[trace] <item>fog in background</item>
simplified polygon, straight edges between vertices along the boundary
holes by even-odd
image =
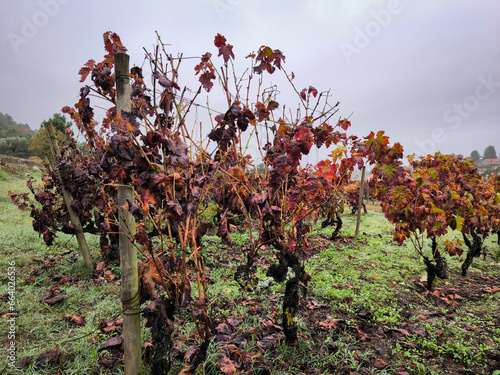
[[[80,86],[78,71],[88,59],[101,61],[104,54],[102,35],[108,30],[118,33],[131,57],[131,63],[140,66],[144,63],[144,47],[152,51],[158,32],[174,57],[180,52],[186,57],[198,57],[209,50],[215,57],[217,50],[212,43],[219,32],[233,45],[239,70],[247,67],[246,55],[264,45],[281,50],[286,57],[285,70],[295,73],[294,83],[299,90],[312,84],[319,92],[331,90],[330,104],[340,100],[339,113],[331,120],[350,116],[353,133],[362,136],[372,131],[385,130],[392,140],[402,143],[406,153],[428,154],[437,151],[468,155],[476,148],[481,154],[489,144],[500,150],[500,3],[496,0],[376,1],[277,0],[273,1],[249,0],[125,1],[66,0],[14,1],[0,0],[0,112],[7,113],[17,122],[28,124],[34,129],[66,105],[77,103]],[[299,100],[289,85],[269,75],[269,84],[279,83],[277,102],[295,108]],[[192,68],[198,61],[194,59],[182,66],[179,83],[197,91],[197,79]],[[227,110],[223,101],[214,100],[214,109]],[[312,162],[323,155],[314,151],[307,159]],[[206,115],[200,107],[199,119]],[[206,102],[206,95],[199,98],[201,103]],[[204,126],[211,127],[205,119]]]

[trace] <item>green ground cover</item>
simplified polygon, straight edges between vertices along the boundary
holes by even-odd
[[[495,290],[500,284],[499,250],[494,238],[487,239],[488,257],[474,260],[467,277],[460,277],[460,257],[449,258],[450,276],[449,280],[436,280],[433,295],[424,291],[421,280],[425,275],[425,267],[410,244],[399,246],[392,241],[392,227],[375,204],[362,218],[361,235],[354,239],[355,216],[343,214],[344,226],[337,241],[330,241],[331,228],[322,229],[318,226],[309,238],[315,249],[304,256],[306,270],[312,277],[301,303],[299,318],[300,344],[298,348],[286,347],[280,330],[281,308],[284,285],[271,285],[252,291],[244,291],[233,279],[235,268],[245,260],[240,249],[246,242],[246,232],[231,232],[234,246],[224,247],[215,235],[206,236],[203,249],[210,278],[211,315],[214,320],[214,338],[210,345],[206,362],[198,369],[197,374],[221,374],[219,362],[224,355],[236,365],[235,373],[280,374],[494,374],[500,367],[500,292]],[[59,233],[53,246],[47,247],[32,229],[29,212],[22,212],[11,204],[6,191],[27,192],[25,172],[39,180],[41,176],[30,171],[2,167],[0,171],[0,284],[0,340],[3,350],[0,356],[0,373],[53,374],[89,374],[122,373],[113,355],[116,346],[104,345],[120,334],[120,308],[119,265],[100,263],[98,237],[87,235],[95,262],[100,265],[94,272],[87,270],[79,256],[76,238]],[[178,311],[174,338],[172,374],[176,374],[193,355],[192,347],[196,347],[195,327],[187,311]],[[16,363],[22,368],[14,371],[8,367],[8,268],[12,261],[16,267],[16,308],[19,312],[15,326]],[[259,278],[264,280],[267,267],[274,260],[273,249],[265,248],[258,266]],[[144,329],[144,373],[149,374],[149,331]],[[66,296],[59,304],[42,303],[43,296]]]

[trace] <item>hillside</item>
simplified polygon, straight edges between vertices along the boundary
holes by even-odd
[[[13,120],[11,116],[0,112],[0,154],[17,157],[26,158],[33,155],[28,149],[28,144],[35,132],[26,124],[20,124]]]
[[[30,138],[36,132],[27,124],[21,124],[14,121],[12,117],[8,114],[4,114],[0,111],[0,138],[19,137]]]

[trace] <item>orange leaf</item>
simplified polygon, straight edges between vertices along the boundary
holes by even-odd
[[[376,369],[381,370],[388,366],[388,363],[382,359],[378,358],[379,359],[376,359],[374,366]]]
[[[102,262],[97,263],[96,267],[96,271],[100,271],[104,270],[105,266],[106,268],[106,264],[103,260]]]
[[[226,375],[232,375],[236,372],[236,368],[233,362],[228,357],[221,353],[218,357],[217,362],[217,367]]]

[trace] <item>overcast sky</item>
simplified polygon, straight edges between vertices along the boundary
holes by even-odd
[[[0,112],[10,114],[16,122],[29,124],[34,129],[66,105],[74,106],[80,89],[78,70],[90,58],[101,61],[103,54],[102,34],[109,30],[119,34],[131,57],[131,64],[142,65],[144,58],[143,46],[151,50],[156,40],[155,29],[170,44],[172,53],[183,52],[185,56],[199,56],[208,50],[216,55],[214,36],[221,32],[234,47],[234,54],[242,57],[264,45],[281,50],[286,57],[285,69],[296,74],[295,83],[299,89],[312,85],[320,91],[331,89],[331,102],[341,101],[339,115],[351,117],[354,133],[361,136],[377,130],[385,130],[392,140],[402,143],[407,153],[427,154],[436,152],[469,154],[476,148],[481,154],[489,144],[500,150],[500,0],[422,0],[418,1],[376,0],[171,0],[121,1],[99,0],[0,0]],[[288,106],[294,106],[298,99],[286,94],[290,87],[280,87],[283,101],[293,100]]]

